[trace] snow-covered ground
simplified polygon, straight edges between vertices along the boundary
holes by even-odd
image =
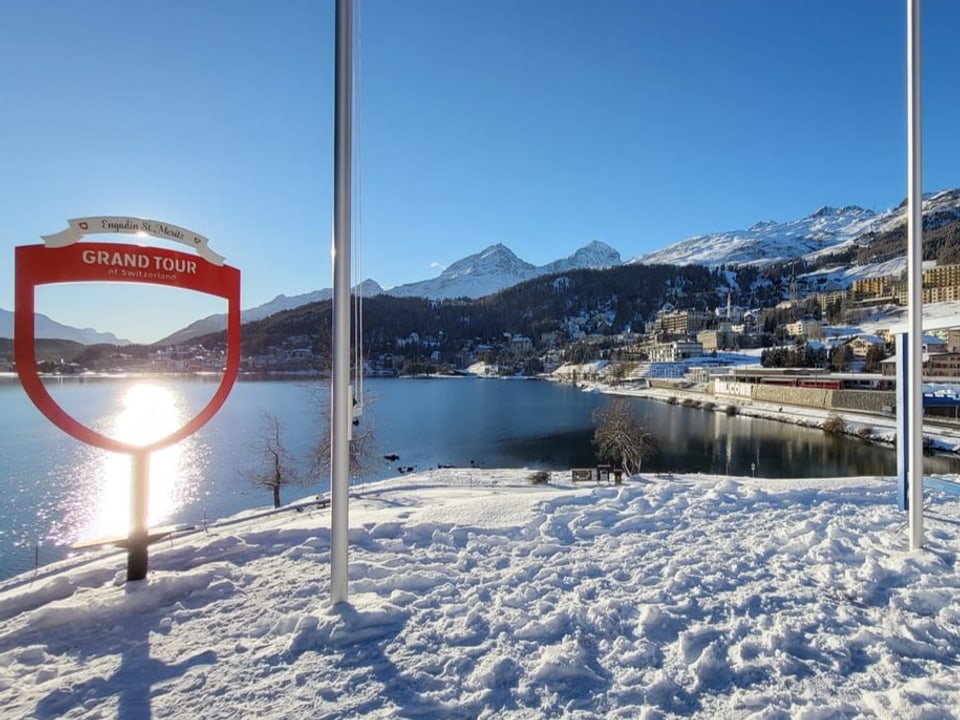
[[[125,556],[112,551],[77,557],[0,584],[0,702],[3,718],[542,718],[960,718],[960,577],[957,573],[960,506],[951,496],[930,496],[924,550],[911,553],[891,478],[783,481],[700,476],[638,477],[619,485],[571,485],[567,474],[553,473],[549,485],[532,485],[525,470],[438,470],[379,483],[351,501],[350,602],[331,608],[329,598],[329,512],[311,500],[153,545],[148,580],[124,586]]]

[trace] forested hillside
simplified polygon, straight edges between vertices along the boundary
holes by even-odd
[[[655,266],[627,265],[605,270],[578,270],[540,277],[480,299],[431,300],[423,298],[400,298],[383,295],[362,299],[362,323],[365,348],[370,353],[392,351],[398,339],[414,334],[450,341],[495,339],[508,332],[538,338],[544,332],[565,330],[569,323],[577,323],[584,331],[614,333],[632,329],[639,332],[665,303],[677,308],[712,309],[726,303],[729,273],[697,266]],[[322,301],[286,311],[243,326],[243,354],[259,354],[292,338],[310,338],[313,351],[328,355],[332,324],[332,302]],[[196,339],[200,343],[211,346],[223,340],[223,333],[216,333]]]

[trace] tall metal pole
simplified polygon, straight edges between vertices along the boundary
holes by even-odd
[[[349,433],[351,417],[351,406],[349,397],[351,342],[350,309],[352,115],[352,30],[353,0],[336,0],[335,70],[334,233],[332,252],[334,269],[333,280],[333,353],[331,414],[331,604],[345,602],[348,594],[349,454]]]
[[[909,522],[910,548],[915,551],[923,546],[923,459],[922,452],[923,436],[922,351],[923,339],[922,316],[922,184],[921,69],[921,25],[920,0],[907,0],[907,71],[908,111],[907,125],[908,133],[908,238],[909,338],[908,361],[909,387],[908,393],[909,471]]]

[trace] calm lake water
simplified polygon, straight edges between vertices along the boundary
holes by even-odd
[[[393,476],[408,468],[427,469],[440,465],[563,469],[594,465],[592,411],[610,398],[547,382],[464,379],[366,380],[361,427],[370,429],[374,444],[368,471],[355,482]],[[0,378],[0,540],[0,579],[32,568],[38,552],[40,564],[64,557],[77,540],[125,533],[129,517],[130,458],[83,445],[51,425],[32,405],[15,377]],[[328,386],[320,381],[238,381],[222,411],[194,436],[151,457],[151,524],[197,523],[270,503],[269,493],[253,487],[248,476],[260,466],[266,413],[279,419],[283,441],[295,460],[304,464],[319,436],[327,437]],[[786,477],[896,474],[894,450],[809,429],[634,399],[656,440],[658,452],[645,463],[644,470],[748,475]],[[169,433],[199,411],[215,391],[219,380],[190,378],[69,378],[47,384],[58,403],[75,418],[102,433],[140,443]],[[950,457],[927,457],[927,472],[960,472],[960,462]],[[326,479],[309,486],[284,489],[284,500],[326,490]],[[383,459],[388,453],[400,456],[395,462]]]

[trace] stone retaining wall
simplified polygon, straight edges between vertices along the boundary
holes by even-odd
[[[847,410],[857,412],[863,412],[880,413],[884,412],[884,408],[896,408],[896,393],[892,391],[843,390],[833,392],[833,408],[839,410]]]
[[[826,409],[831,409],[833,391],[819,388],[800,388],[796,387],[760,384],[754,386],[753,398],[758,401],[772,403],[778,403]]]
[[[676,379],[670,379],[648,378],[649,387],[671,390],[677,390]]]
[[[710,391],[718,397],[739,397],[774,404],[792,405],[830,410],[845,410],[855,412],[883,413],[884,409],[895,407],[895,393],[891,391],[847,390],[833,390],[818,388],[804,388],[769,384],[729,383],[718,381]]]

